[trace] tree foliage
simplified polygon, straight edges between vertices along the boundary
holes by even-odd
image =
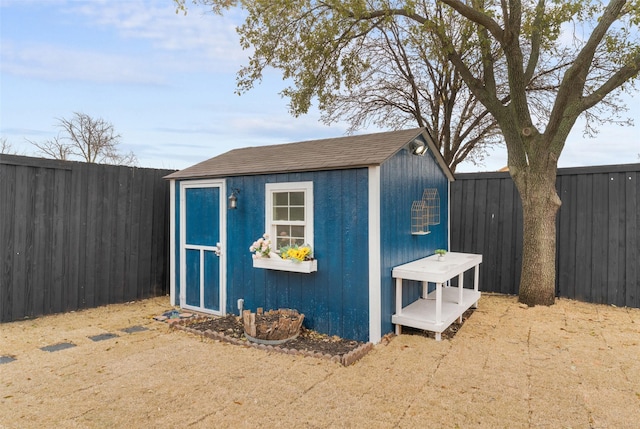
[[[519,300],[531,305],[553,303],[555,292],[555,216],[561,203],[555,189],[557,162],[570,132],[582,114],[595,129],[593,120],[615,120],[621,109],[615,100],[620,91],[632,91],[640,69],[640,1],[615,0],[605,3],[595,0],[467,0],[195,0],[210,5],[218,14],[231,7],[243,7],[248,14],[239,31],[242,48],[253,49],[249,62],[238,74],[238,91],[246,91],[259,81],[267,67],[279,69],[291,85],[283,90],[294,115],[305,113],[316,98],[321,108],[335,103],[343,89],[358,88],[375,71],[369,49],[381,33],[394,26],[413,38],[417,48],[445,59],[461,78],[468,90],[497,123],[507,148],[509,170],[523,201],[523,261]],[[452,15],[469,25],[462,47],[447,19]],[[176,0],[179,8],[186,8],[184,0]]]
[[[121,136],[116,133],[113,125],[101,118],[95,118],[83,113],[74,112],[73,117],[69,119],[59,117],[57,126],[61,129],[61,133],[56,137],[40,143],[31,141],[29,142],[37,147],[43,155],[56,159],[67,160],[75,157],[89,163],[100,163],[135,166],[138,160],[133,152],[123,154],[118,151]]]
[[[347,87],[343,85],[321,104],[322,119],[326,124],[345,119],[350,125],[350,133],[372,124],[385,129],[399,129],[418,126],[426,128],[453,172],[464,159],[478,164],[482,162],[488,146],[501,143],[495,120],[468,89],[456,69],[449,64],[446,57],[432,48],[436,44],[428,41],[434,36],[427,32],[418,33],[416,29],[395,20],[389,20],[363,41],[360,58],[366,62],[367,68],[358,80]],[[471,56],[474,51],[469,39],[472,27],[452,14],[438,8],[438,14],[448,21],[450,31],[457,47]],[[476,65],[480,64],[480,57],[476,56]]]

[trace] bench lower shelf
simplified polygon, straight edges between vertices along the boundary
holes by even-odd
[[[405,326],[436,332],[436,339],[439,340],[440,334],[447,328],[467,310],[479,300],[481,293],[472,289],[463,289],[462,302],[458,303],[459,295],[459,291],[458,287],[442,287],[442,296],[441,319],[440,323],[436,323],[435,317],[436,315],[436,292],[435,290],[428,294],[426,298],[420,298],[402,309],[400,313],[392,315],[392,321],[397,327],[401,326]]]

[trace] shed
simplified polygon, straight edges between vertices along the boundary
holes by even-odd
[[[438,248],[449,248],[449,183],[455,179],[424,128],[413,129],[275,145],[236,149],[169,175],[171,198],[171,302],[184,308],[218,315],[239,314],[240,308],[255,310],[258,306],[265,309],[292,308],[305,314],[305,326],[316,331],[355,340],[378,342],[385,333],[393,332],[392,317],[395,307],[393,267],[431,255]],[[278,257],[256,258],[248,248],[266,232],[275,244],[307,244],[311,246],[314,260],[301,263],[282,260]],[[420,282],[403,288],[404,300],[410,301],[420,295]]]

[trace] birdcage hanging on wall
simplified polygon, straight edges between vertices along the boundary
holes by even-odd
[[[425,188],[421,200],[413,201],[411,211],[411,231],[412,235],[424,235],[430,233],[429,226],[432,225],[438,225],[440,222],[440,199],[437,189],[433,188]]]
[[[420,200],[421,201],[414,201],[412,205],[411,214],[411,233],[414,235],[423,235],[429,233],[428,222],[428,215],[426,207],[424,201]]]
[[[428,217],[427,221],[428,225],[436,225],[440,224],[440,199],[438,191],[436,188],[426,188],[423,193],[422,200],[425,204],[427,211]]]

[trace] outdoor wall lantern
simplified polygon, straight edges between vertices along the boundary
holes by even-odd
[[[238,199],[237,194],[241,193],[240,192],[238,188],[232,188],[232,192],[230,196],[228,198],[228,208],[229,210],[233,210],[237,209],[237,201]]]
[[[426,154],[427,152],[428,147],[427,147],[426,143],[416,138],[412,141],[410,145],[410,149],[411,153],[418,156],[422,156]]]

